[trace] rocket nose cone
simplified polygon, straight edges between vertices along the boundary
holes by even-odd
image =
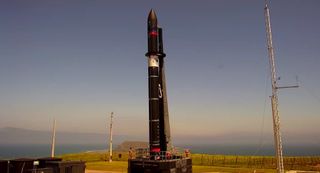
[[[156,27],[157,23],[157,17],[155,11],[152,9],[151,9],[148,16],[148,22],[149,24],[154,26],[155,25]]]

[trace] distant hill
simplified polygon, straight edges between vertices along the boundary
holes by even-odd
[[[130,147],[133,149],[142,148],[148,148],[149,146],[148,147],[148,142],[138,141],[124,141],[124,142],[117,146],[116,150],[119,151],[129,151]]]

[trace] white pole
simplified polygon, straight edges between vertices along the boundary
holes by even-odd
[[[110,133],[109,148],[109,162],[112,162],[112,149],[113,151],[112,146],[112,140],[113,132],[112,128],[113,124],[113,112],[111,112],[110,121]]]
[[[55,155],[55,143],[56,129],[56,119],[54,119],[53,127],[52,136],[51,151],[51,157],[53,158]]]

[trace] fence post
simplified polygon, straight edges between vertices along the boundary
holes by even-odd
[[[291,164],[291,168],[292,170],[295,163],[295,159],[297,158],[294,157],[292,162]]]
[[[249,155],[248,159],[248,163],[247,167],[250,168],[251,155],[250,157]]]
[[[212,157],[211,165],[213,166],[214,164],[214,154]]]
[[[236,156],[235,164],[237,167],[238,156]]]
[[[201,156],[201,165],[203,165],[203,153]]]

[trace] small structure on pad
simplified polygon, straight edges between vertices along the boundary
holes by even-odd
[[[132,159],[129,160],[128,171],[130,173],[192,173],[192,162],[191,158],[186,157],[182,155],[176,154],[171,155],[169,152],[161,152],[155,157],[156,156],[151,156],[147,153],[151,153],[146,149],[137,149],[136,152],[136,158]]]
[[[62,159],[58,158],[53,158],[49,157],[47,158],[40,158],[36,159],[32,158],[22,158],[11,160],[1,160],[0,163],[0,172],[3,173],[85,173],[85,162],[81,161],[62,161]]]

